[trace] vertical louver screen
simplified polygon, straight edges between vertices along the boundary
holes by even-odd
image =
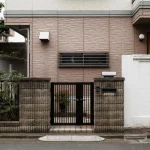
[[[59,56],[59,67],[94,67],[105,68],[109,67],[109,54],[106,52],[102,52],[104,53],[60,53]]]

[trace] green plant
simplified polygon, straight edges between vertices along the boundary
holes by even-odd
[[[4,25],[4,20],[1,19],[0,22],[0,34],[3,33],[9,34],[10,32],[8,27]],[[0,4],[0,13],[1,11],[4,6],[4,5],[1,1]]]
[[[4,5],[1,1],[0,4],[0,11],[1,13],[1,9],[5,6]]]
[[[7,74],[2,71],[0,71],[0,102],[0,120],[2,120],[7,121],[4,119],[11,120],[17,120],[18,117],[17,116],[19,108],[18,101],[19,101],[18,88],[20,79],[23,78],[23,75],[14,71],[11,72]]]
[[[0,50],[0,55],[9,56],[21,58],[25,57],[23,56],[24,54],[24,50],[22,49],[13,49],[9,48],[11,49],[7,48],[4,50]]]
[[[59,104],[61,112],[64,112],[66,109],[66,107],[69,103],[69,95],[68,91],[64,90],[60,91],[56,94],[56,96],[57,100]]]

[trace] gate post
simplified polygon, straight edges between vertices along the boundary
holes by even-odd
[[[94,131],[97,132],[105,133],[118,132],[123,132],[124,130],[124,81],[125,79],[121,77],[107,77],[105,78],[98,78],[94,79],[94,89],[95,93],[94,106]]]
[[[34,78],[25,78],[20,81],[20,91],[19,95],[20,99],[19,105],[20,104],[19,108],[20,122],[20,132],[35,133],[46,133],[50,131],[50,79]]]

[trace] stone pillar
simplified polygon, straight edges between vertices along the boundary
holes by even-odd
[[[20,119],[20,132],[35,133],[45,133],[49,132],[50,126],[50,79],[31,78],[25,78],[27,79],[22,79],[20,83],[20,88],[19,92],[20,98],[20,105],[19,109]]]
[[[115,77],[113,78],[109,78],[105,77],[107,78],[98,78],[94,79],[94,91],[95,95],[94,102],[94,128],[95,132],[99,132],[104,133],[109,132],[107,133],[116,132],[123,132],[124,130],[124,78],[119,78]]]

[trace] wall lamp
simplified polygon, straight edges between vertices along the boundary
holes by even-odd
[[[139,40],[142,41],[145,39],[145,35],[144,34],[140,34],[139,36]]]

